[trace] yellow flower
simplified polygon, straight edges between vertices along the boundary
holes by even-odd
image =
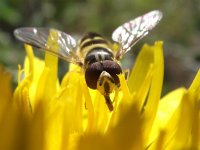
[[[27,54],[24,64],[24,70],[19,65],[18,81],[18,85],[14,92],[13,97],[10,86],[10,79],[0,66],[0,83],[0,99],[3,103],[0,106],[0,149],[5,150],[17,149],[40,150],[59,150],[70,149],[74,150],[103,149],[113,149],[117,150],[126,149],[148,149],[153,150],[170,149],[200,149],[200,124],[199,110],[200,102],[200,70],[197,74],[189,89],[184,88],[180,88],[171,92],[162,98],[161,97],[164,67],[162,48],[162,42],[157,42],[152,46],[144,45],[138,57],[127,82],[123,75],[119,75],[121,86],[119,92],[114,93],[117,95],[113,103],[114,107],[114,111],[110,112],[107,107],[103,96],[97,91],[89,89],[85,82],[83,71],[77,66],[71,64],[69,72],[67,72],[60,85],[57,76],[57,72],[58,58],[45,53],[45,62],[35,57],[31,47],[27,45],[25,46]],[[56,43],[52,43],[55,47],[56,51]]]

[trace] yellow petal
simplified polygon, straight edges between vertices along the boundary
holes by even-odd
[[[5,150],[10,150],[15,149],[21,146],[22,147],[23,147],[21,141],[21,135],[23,138],[23,134],[20,132],[22,128],[21,123],[22,120],[19,115],[18,111],[16,111],[11,103],[8,103],[10,104],[6,106],[5,109],[2,110],[2,106],[0,106],[1,110],[0,111],[0,134],[1,132],[0,139],[0,149]],[[25,140],[24,141],[25,143]]]
[[[144,149],[142,130],[142,119],[140,115],[140,111],[138,109],[137,105],[134,104],[136,103],[132,103],[128,108],[119,114],[119,118],[115,126],[111,127],[106,133],[107,139],[106,141],[108,141],[111,148],[116,150],[129,149]]]
[[[73,121],[69,119],[72,119],[71,114],[68,109],[69,105],[67,108],[65,101],[64,100],[56,99],[54,101],[53,99],[49,105],[48,110],[45,110],[45,118],[43,118],[44,123],[45,137],[44,136],[45,141],[45,145],[46,149],[50,150],[61,149],[61,146],[63,146],[67,148],[66,146],[72,144],[67,142],[69,138],[70,128],[71,124],[69,123]],[[65,145],[62,144],[66,143],[65,144]],[[74,117],[76,117],[75,115]]]
[[[151,133],[151,141],[149,141],[150,146],[149,149],[155,149],[159,147],[160,147],[171,150],[172,149],[198,149],[199,147],[199,116],[198,97],[199,92],[197,92],[197,88],[198,89],[200,85],[199,79],[199,74],[198,72],[191,86],[188,91],[185,89],[179,89],[172,92],[163,98],[160,103],[158,111],[157,116],[154,123],[153,129]],[[160,141],[160,137],[161,135],[164,140]]]
[[[119,119],[116,125],[111,127],[105,134],[97,132],[95,133],[86,134],[83,136],[81,136],[79,141],[78,142],[78,147],[75,149],[81,149],[85,150],[92,149],[99,149],[99,150],[103,149],[108,150],[113,149],[117,150],[126,149],[143,149],[141,125],[142,121],[140,117],[139,112],[136,107],[133,104],[132,106],[120,115]]]
[[[189,89],[190,91],[194,91],[200,93],[198,92],[200,89],[200,70],[199,70],[196,75]],[[198,94],[198,96],[199,96],[199,95]]]
[[[132,94],[136,93],[136,95],[134,101],[142,111],[145,103],[145,100],[147,100],[146,106],[145,107],[146,111],[148,111],[154,114],[153,116],[151,113],[152,119],[156,112],[158,101],[160,97],[162,86],[163,74],[164,66],[162,50],[162,42],[156,42],[154,46],[152,46],[144,45],[136,60],[134,67],[132,71],[129,79],[128,82],[129,89]],[[147,98],[147,97],[149,93],[149,96],[148,101]],[[149,101],[153,100],[156,102],[151,102]],[[151,106],[153,103],[153,107]]]
[[[78,142],[76,149],[78,150],[82,149],[80,150],[109,150],[113,149],[108,143],[108,142],[102,134],[95,133],[97,134],[92,134],[84,136],[82,136]]]
[[[61,86],[60,93],[56,96],[59,101],[59,99],[65,101],[66,105],[67,108],[70,113],[70,116],[72,117],[69,118],[72,125],[71,128],[72,131],[83,132],[83,110],[85,110],[84,91],[80,88],[82,88],[80,82],[84,82],[82,80],[82,74],[79,73],[74,71],[71,71],[66,74],[62,82]]]
[[[28,45],[25,45],[25,46],[27,57],[25,58],[24,67],[25,78],[28,80],[29,80],[29,96],[32,109],[34,110],[36,105],[37,105],[36,94],[38,83],[42,73],[42,71],[44,67],[44,61],[41,60],[35,57],[34,56],[32,47]]]
[[[150,149],[155,149],[159,144],[161,147],[159,136],[162,136],[165,140],[161,142],[164,148],[172,138],[177,128],[177,123],[180,116],[181,106],[181,102],[184,95],[187,89],[181,88],[171,92],[162,98],[159,104],[157,114],[150,134],[148,144],[146,145],[151,145]]]
[[[30,45],[25,44],[25,46],[24,44],[27,56],[25,59],[24,67],[25,73],[25,77],[28,77],[29,75],[30,79],[30,80],[34,80],[33,79],[35,72],[34,67],[35,69],[34,64],[34,56],[32,48]]]
[[[36,85],[37,87],[36,86],[35,100],[34,98],[35,102],[35,106],[39,105],[37,104],[41,102],[45,103],[43,102],[47,103],[48,99],[50,102],[49,94],[46,94],[47,91],[45,91],[46,89],[47,84],[48,86],[48,80],[47,80],[49,73],[49,68],[47,68],[45,67],[41,75],[40,76],[40,77]]]
[[[154,54],[152,50],[148,45],[144,45],[141,50],[137,58],[132,71],[131,72],[130,76],[128,80],[128,86],[131,93],[136,92],[140,89],[141,85],[141,83],[143,83],[144,78],[145,78],[148,71],[151,65],[154,61]]]
[[[143,108],[145,103],[146,97],[147,99],[148,94],[152,81],[152,77],[154,69],[153,65],[151,65],[142,83],[141,82],[141,86],[140,88],[136,94],[134,100],[134,101],[138,106],[139,110],[144,111]]]
[[[58,57],[52,55],[46,52],[45,55],[45,67],[44,72],[47,69],[49,69],[48,74],[46,77],[46,82],[43,90],[45,97],[43,100],[45,101],[46,99],[47,101],[51,100],[52,97],[55,96],[56,93],[58,89],[58,81],[57,77],[58,63]],[[50,29],[50,35],[48,39],[47,44],[51,46],[49,47],[53,47],[52,50],[54,50],[56,54],[57,51],[58,53],[58,45],[57,41],[58,37],[58,33],[56,32],[52,29],[51,31]],[[39,82],[38,84],[40,84]],[[40,88],[39,86],[38,88]]]
[[[11,84],[11,75],[9,73],[4,70],[3,66],[0,65],[0,103],[1,101],[0,108],[0,121],[2,126],[0,126],[0,129],[1,131],[5,129],[1,128],[4,126],[2,124],[7,117],[7,113],[10,113],[6,111],[10,110],[9,109],[11,104],[12,91]],[[0,144],[4,144],[2,143],[1,143],[3,139],[0,139]],[[1,134],[3,134],[2,131]],[[1,149],[1,145],[0,147]]]
[[[195,97],[188,92],[186,92],[183,96],[182,101],[181,99],[180,111],[180,115],[178,119],[177,120],[177,128],[174,134],[174,136],[171,140],[168,146],[168,149],[173,149],[171,148],[178,149],[188,149],[188,145],[190,138],[192,126],[194,119],[193,121],[194,109],[194,105],[192,103],[192,99]]]
[[[200,98],[200,70],[199,70],[196,75],[195,78],[192,83],[189,89],[189,92],[193,94],[194,96],[193,104],[194,106],[194,116],[193,114],[194,120],[191,133],[191,141],[189,145],[189,148],[192,149],[200,149],[200,108],[199,110]]]
[[[23,113],[25,114],[29,114],[32,110],[30,99],[29,90],[30,92],[29,88],[30,90],[30,82],[29,78],[24,78],[26,79],[22,79],[24,80],[20,82],[15,90],[13,97],[13,101],[17,108],[20,108]],[[19,71],[20,73],[20,70]]]
[[[11,75],[7,72],[4,71],[3,66],[0,65],[0,99],[2,103],[3,103],[10,100],[12,95],[11,79]],[[0,107],[4,105],[2,104],[1,104]],[[1,111],[1,107],[0,109]]]
[[[163,79],[164,69],[163,51],[162,48],[163,43],[161,42],[156,42],[154,46],[150,47],[151,51],[153,51],[154,57],[153,67],[154,67],[152,79],[149,91],[149,95],[148,96],[147,101],[144,108],[144,112],[145,122],[146,120],[144,127],[144,137],[148,137],[150,130],[151,132],[152,125],[156,115],[159,102],[162,90]]]

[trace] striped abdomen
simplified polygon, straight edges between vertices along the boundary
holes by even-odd
[[[100,35],[96,33],[90,32],[84,36],[80,42],[80,46],[79,49],[81,57],[85,59],[84,62],[85,66],[98,61],[109,60],[113,60],[113,54],[111,49],[110,51],[110,46],[107,40],[106,40]]]

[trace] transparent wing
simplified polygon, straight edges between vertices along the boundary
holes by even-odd
[[[76,47],[77,47],[76,40],[69,35],[65,33],[55,29],[41,28],[34,28],[28,27],[25,27],[21,28],[17,28],[14,32],[15,37],[19,40],[23,42],[39,48],[42,50],[47,51],[52,54],[56,55],[61,58],[69,62],[71,62],[78,65],[82,65],[82,61],[77,55],[75,51]],[[57,49],[57,51],[55,51],[55,46]]]
[[[112,35],[112,39],[116,42],[120,44],[121,47],[120,48],[116,55],[117,60],[118,59],[121,59],[124,54],[131,49],[131,47],[137,43],[140,39],[147,35],[149,31],[155,27],[161,19],[162,17],[162,12],[158,11],[159,10],[156,10],[152,11],[143,15],[144,16],[140,16],[135,19],[125,23],[117,28],[113,33]]]

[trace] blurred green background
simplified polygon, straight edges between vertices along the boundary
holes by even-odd
[[[146,37],[141,40],[123,60],[123,64],[124,68],[131,68],[133,64],[138,51],[144,43],[153,44],[154,41],[159,40],[164,40],[165,68],[164,92],[182,86],[188,87],[200,66],[200,1],[198,0],[150,0],[71,0],[0,0],[0,64],[3,64],[6,68],[6,70],[12,73],[14,84],[16,84],[17,66],[19,64],[23,64],[25,54],[23,46],[20,42],[16,41],[13,35],[13,30],[18,27],[27,26],[53,27],[68,33],[76,37],[80,37],[88,31],[95,31],[110,39],[113,30],[123,23],[154,9],[160,9],[163,13],[163,18],[159,25]],[[61,79],[63,75],[66,72],[68,63],[60,61],[59,70],[59,75]],[[39,51],[37,55],[42,55]]]

